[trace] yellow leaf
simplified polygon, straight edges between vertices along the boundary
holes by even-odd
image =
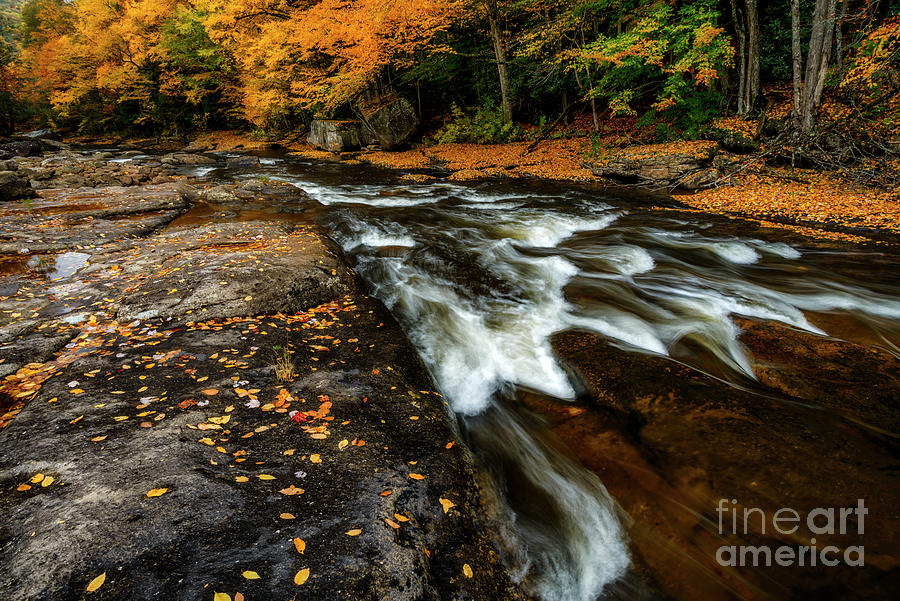
[[[319,454],[314,454],[310,455],[310,460],[311,462],[316,464],[321,463],[321,459]]]
[[[345,439],[341,441],[340,441],[338,445],[339,450],[343,450],[345,448],[349,445],[349,441]]]
[[[439,498],[439,501],[443,508],[444,513],[448,512],[450,508],[455,507],[455,503],[447,499],[443,498]]]
[[[249,478],[245,476],[238,476],[234,478],[236,482],[241,482],[241,483],[249,481]]]
[[[306,544],[304,540],[300,538],[294,538],[293,541],[295,547],[299,554],[303,554],[306,548]]]
[[[226,424],[230,421],[231,415],[226,415],[221,417],[210,417],[208,420],[209,422],[222,425]]]
[[[260,577],[257,572],[247,570],[249,571],[244,571],[242,574],[245,579],[249,579],[251,580],[255,579],[259,579]]]
[[[282,489],[279,492],[282,494],[290,496],[295,495],[303,494],[305,492],[304,489],[296,487],[292,483],[288,488]]]
[[[104,584],[106,577],[106,571],[100,575],[96,577],[88,584],[86,588],[86,592],[93,592],[97,590]]]
[[[257,477],[261,480],[273,480],[277,479],[273,476],[268,474],[261,474]]]
[[[209,446],[213,446],[215,443],[213,440],[207,437],[206,437],[199,439],[198,442]]]
[[[297,585],[303,585],[307,580],[310,574],[309,568],[304,568],[297,572],[294,578],[294,583]]]
[[[347,535],[353,537],[360,535],[362,531],[361,529],[352,529],[344,533]]]
[[[282,519],[289,520],[295,519],[294,515],[290,513],[283,513],[278,516]]]
[[[159,497],[168,492],[168,488],[162,488],[158,489],[153,489],[147,492],[146,495],[149,498]]]
[[[47,476],[42,480],[41,485],[43,487],[47,487],[51,485],[54,481],[54,477],[51,476]]]
[[[463,574],[468,578],[472,578],[473,576],[473,571],[470,565],[466,563],[466,564],[463,565]]]
[[[35,484],[39,483],[45,478],[44,474],[40,473],[34,475],[30,480],[31,483]]]
[[[106,439],[108,437],[105,435],[103,436],[98,436],[90,439],[91,442],[100,442]]]
[[[421,480],[425,479],[425,476],[421,474],[415,473],[411,473],[410,472],[409,477],[416,480]]]
[[[231,598],[229,594],[216,592],[214,595],[213,601],[231,601]]]

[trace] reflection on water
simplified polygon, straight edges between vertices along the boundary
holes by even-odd
[[[899,330],[900,300],[895,258],[864,250],[852,255],[733,235],[726,228],[642,208],[640,204],[592,190],[526,183],[455,184],[446,182],[398,185],[395,179],[373,170],[269,159],[259,172],[295,184],[317,201],[305,218],[321,221],[353,259],[358,272],[401,321],[453,407],[462,417],[475,453],[493,474],[515,542],[510,559],[532,594],[547,601],[590,601],[627,573],[629,562],[622,526],[611,499],[598,479],[542,438],[540,428],[506,406],[516,388],[572,400],[577,390],[550,348],[549,336],[564,329],[579,328],[602,334],[628,350],[670,356],[739,386],[752,385],[755,377],[732,316],[773,320],[822,336],[858,331],[896,355]]]

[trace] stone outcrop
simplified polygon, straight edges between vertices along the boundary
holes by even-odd
[[[0,436],[0,589],[10,601],[83,598],[88,583],[105,573],[98,595],[105,599],[209,601],[215,592],[248,598],[427,601],[450,599],[523,600],[499,559],[481,517],[487,513],[475,482],[473,461],[462,444],[453,417],[399,326],[381,304],[365,295],[337,249],[315,229],[283,220],[211,219],[171,220],[200,199],[202,193],[180,183],[160,186],[44,192],[29,216],[13,205],[0,208],[2,236],[11,237],[0,278]],[[259,179],[231,187],[228,193],[272,199],[289,191]],[[16,246],[27,243],[35,247],[78,247],[77,253],[38,255]],[[75,255],[79,261],[59,276],[39,268]],[[127,226],[139,215],[168,219],[143,232]],[[82,222],[92,226],[96,238],[89,245],[76,226]],[[144,207],[146,213],[122,215]]]
[[[695,190],[710,186],[721,177],[721,173],[712,165],[718,146],[715,142],[707,141],[683,142],[672,145],[660,145],[642,146],[614,151],[584,163],[595,175],[621,183],[627,183],[656,188]]]
[[[2,170],[0,173],[0,201],[5,201],[22,199],[30,197],[34,194],[28,180],[23,177],[17,170]]]
[[[398,98],[366,114],[365,127],[377,140],[378,144],[385,150],[392,150],[404,146],[416,132],[419,126],[419,120],[412,105],[403,98]]]
[[[366,110],[362,120],[314,120],[311,124],[307,141],[316,148],[333,152],[343,152],[373,145],[377,145],[386,150],[392,150],[403,146],[408,143],[419,127],[419,120],[411,104],[403,98],[398,98],[372,109]]]
[[[885,475],[895,462],[899,360],[876,344],[850,342],[819,336],[777,323],[737,319],[757,381],[746,379],[738,388],[670,358],[625,351],[601,336],[579,332],[559,333],[552,338],[555,352],[583,379],[590,401],[580,406],[556,404],[536,396],[524,399],[527,406],[543,415],[582,463],[598,474],[610,492],[634,520],[628,533],[635,556],[668,598],[770,600],[790,590],[802,599],[827,594],[839,599],[875,599],[889,596],[900,561],[896,557],[898,519],[893,509],[900,501],[895,479]],[[784,506],[804,514],[814,508],[851,507],[863,496],[870,516],[880,516],[880,527],[869,529],[860,537],[852,524],[847,536],[825,533],[817,538],[819,547],[865,544],[865,567],[837,566],[811,573],[792,567],[727,567],[715,561],[720,545],[797,546],[799,537],[762,529],[755,519],[747,531],[717,533],[715,512],[720,499],[737,499],[740,506],[760,508],[769,516]],[[684,357],[698,358],[685,349]]]
[[[358,149],[362,146],[366,146],[372,139],[363,132],[362,126],[358,121],[350,120],[313,120],[310,126],[310,132],[307,137],[307,141],[316,148],[333,152],[341,152]]]

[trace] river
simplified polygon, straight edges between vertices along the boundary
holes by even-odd
[[[347,254],[359,275],[400,321],[462,423],[468,441],[486,469],[498,501],[498,520],[506,526],[502,545],[515,575],[535,597],[547,601],[576,601],[648,595],[633,573],[627,530],[629,520],[597,476],[555,445],[545,423],[516,405],[516,394],[524,391],[564,403],[577,403],[586,394],[583,381],[553,352],[551,335],[573,329],[596,333],[627,352],[669,358],[746,391],[759,385],[734,316],[779,322],[806,333],[863,342],[900,357],[900,288],[897,257],[877,250],[850,250],[787,242],[780,236],[751,237],[727,220],[652,207],[647,197],[590,187],[531,181],[495,181],[467,184],[437,180],[415,183],[374,168],[270,155],[254,171],[190,170],[209,182],[259,176],[290,182],[306,191],[315,202],[301,217],[325,226]],[[239,215],[226,212],[208,218],[247,219],[272,216],[264,210]]]

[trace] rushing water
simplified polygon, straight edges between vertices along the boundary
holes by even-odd
[[[756,380],[732,319],[734,314],[782,322],[809,332],[846,336],[865,329],[878,345],[898,355],[900,300],[895,258],[864,250],[850,254],[738,236],[723,222],[646,208],[646,204],[593,189],[522,182],[462,184],[444,182],[412,183],[370,168],[269,158],[253,173],[200,172],[208,178],[266,176],[295,183],[319,204],[307,213],[329,229],[355,263],[355,269],[400,320],[455,411],[461,415],[473,448],[493,475],[511,540],[507,560],[536,597],[548,601],[588,601],[614,593],[630,564],[622,519],[598,478],[559,452],[541,435],[541,426],[510,410],[508,400],[517,387],[568,401],[578,394],[570,377],[554,356],[548,337],[567,328],[579,328],[602,334],[628,350],[670,356],[742,387]],[[842,331],[824,332],[815,316],[828,313],[835,318],[827,321]]]

